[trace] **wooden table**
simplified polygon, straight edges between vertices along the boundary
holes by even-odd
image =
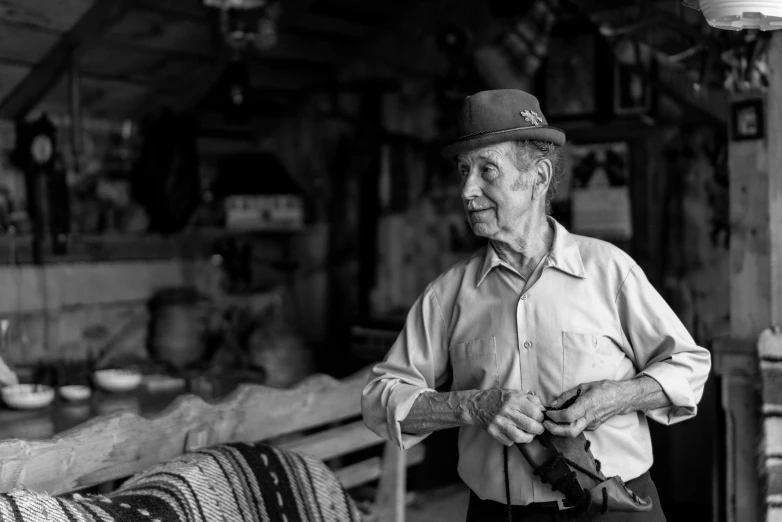
[[[208,401],[216,400],[228,394],[235,386],[223,388],[218,396],[207,392],[192,391],[185,387],[174,390],[152,392],[143,384],[136,389],[125,393],[111,393],[95,389],[88,401],[73,403],[63,400],[58,393],[53,403],[43,409],[24,411],[10,409],[4,405],[0,406],[0,439],[45,439],[65,431],[95,417],[121,409],[128,410],[146,417],[154,415],[162,411],[180,395],[195,394]]]

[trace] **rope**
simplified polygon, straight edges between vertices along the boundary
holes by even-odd
[[[510,480],[509,475],[508,452],[508,446],[503,446],[504,463],[505,485],[506,500],[507,510],[507,522],[512,522],[512,507],[510,497]]]

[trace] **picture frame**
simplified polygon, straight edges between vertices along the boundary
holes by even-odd
[[[759,140],[764,139],[765,134],[764,104],[762,99],[758,98],[753,98],[731,103],[730,110],[730,117],[731,139],[735,141]]]

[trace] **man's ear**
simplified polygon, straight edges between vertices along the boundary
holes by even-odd
[[[533,182],[533,191],[532,193],[533,199],[539,199],[545,197],[545,195],[551,182],[553,174],[553,166],[550,160],[545,158],[536,163]]]

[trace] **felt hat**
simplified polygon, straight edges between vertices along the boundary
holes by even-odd
[[[549,125],[543,115],[536,97],[523,91],[514,89],[503,89],[478,92],[465,98],[457,124],[457,139],[443,148],[441,152],[445,158],[452,159],[458,154],[486,146],[507,141],[525,140],[529,139],[547,141],[562,146],[565,142],[565,134],[563,130]]]

